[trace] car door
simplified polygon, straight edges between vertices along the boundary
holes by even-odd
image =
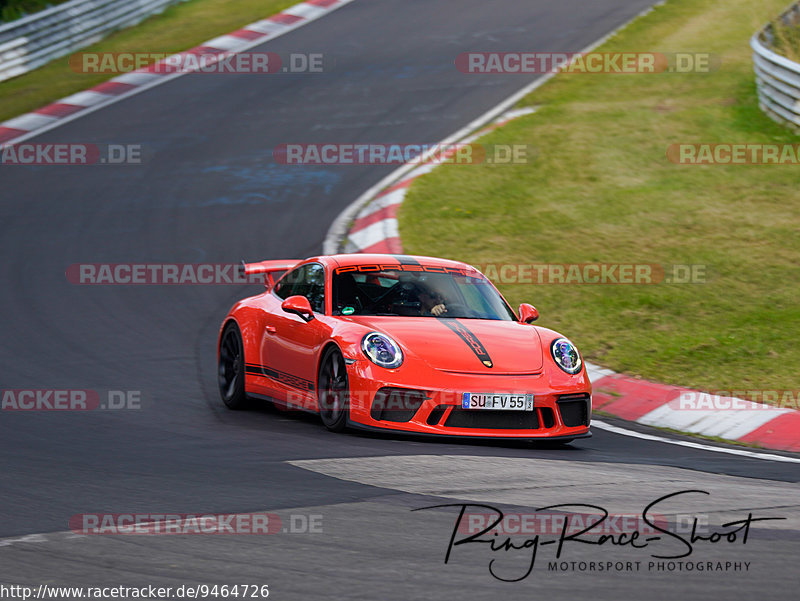
[[[325,270],[320,263],[307,263],[286,274],[275,287],[276,309],[271,313],[264,339],[264,350],[265,364],[270,378],[277,382],[284,393],[286,400],[311,409],[316,409],[317,358],[319,349],[329,338],[331,330],[325,323]],[[280,310],[280,303],[287,298],[296,295],[307,297],[314,312],[314,319],[308,321],[297,315]]]

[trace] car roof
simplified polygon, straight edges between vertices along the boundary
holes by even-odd
[[[335,267],[341,267],[363,265],[412,265],[419,264],[429,266],[458,268],[461,269],[475,269],[465,263],[457,261],[439,258],[413,255],[391,254],[377,254],[373,253],[365,254],[357,253],[359,254],[341,254],[315,258],[315,260],[332,263]]]

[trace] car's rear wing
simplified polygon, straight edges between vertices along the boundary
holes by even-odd
[[[269,260],[253,263],[246,263],[243,260],[240,266],[240,273],[246,277],[263,274],[265,287],[269,290],[285,272],[289,270],[301,261],[298,259],[286,259],[284,260]]]

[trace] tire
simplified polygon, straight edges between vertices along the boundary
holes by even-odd
[[[238,326],[234,321],[226,326],[220,339],[218,367],[218,384],[222,400],[229,409],[238,410],[247,408],[248,400],[245,391],[245,363],[242,337]]]
[[[349,412],[349,384],[345,362],[341,353],[336,347],[330,347],[323,355],[319,370],[317,404],[321,420],[327,429],[333,432],[340,432],[345,429]]]

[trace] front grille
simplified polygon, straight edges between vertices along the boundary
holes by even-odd
[[[518,429],[531,430],[539,428],[538,411],[513,411],[491,410],[465,410],[459,407],[453,407],[444,425],[453,428],[482,429]]]
[[[370,413],[372,419],[379,421],[387,421],[399,423],[409,422],[413,417],[427,397],[423,391],[388,387],[379,389],[373,400]]]
[[[574,427],[583,425],[588,426],[590,413],[590,394],[578,394],[562,395],[558,397],[557,403],[564,425],[568,427]]]

